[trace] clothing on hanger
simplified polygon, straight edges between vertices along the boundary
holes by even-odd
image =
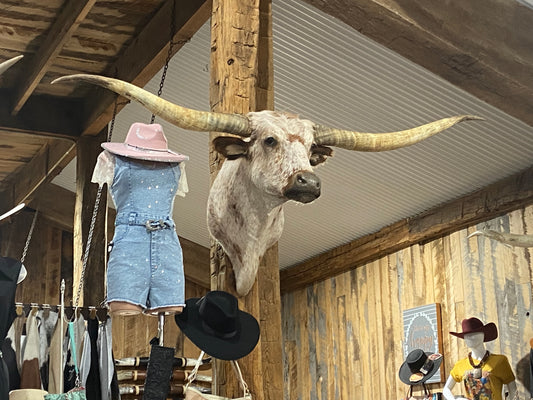
[[[26,339],[22,351],[22,357],[21,380],[20,385],[21,389],[41,389],[42,384],[41,384],[39,364],[39,353],[40,349],[38,325],[37,314],[37,309],[33,309],[26,322]]]
[[[1,257],[0,260],[0,350],[3,346],[3,343],[14,320],[17,316],[15,306],[15,296],[17,281],[20,271],[21,265],[20,261],[6,257]],[[7,366],[1,354],[0,357],[0,399],[8,399],[9,387]]]

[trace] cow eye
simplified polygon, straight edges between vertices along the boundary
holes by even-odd
[[[277,144],[277,140],[273,137],[267,137],[264,141],[264,142],[267,146],[272,147],[276,145]]]

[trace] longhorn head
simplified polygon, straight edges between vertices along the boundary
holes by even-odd
[[[266,250],[278,240],[283,230],[283,203],[289,200],[305,203],[311,202],[320,196],[320,179],[311,169],[332,155],[331,146],[357,151],[383,151],[396,149],[417,143],[462,121],[482,119],[471,115],[464,115],[446,118],[408,130],[388,133],[364,133],[330,128],[289,114],[271,111],[251,112],[245,115],[199,111],[190,109],[171,103],[136,86],[116,79],[84,74],[62,77],[53,82],[83,81],[99,85],[132,100],[137,101],[156,115],[177,126],[187,130],[225,132],[239,136],[220,136],[214,139],[214,148],[226,157],[209,192],[207,222],[210,233],[222,246],[231,261],[235,273],[237,294],[244,296],[254,284],[260,259]]]

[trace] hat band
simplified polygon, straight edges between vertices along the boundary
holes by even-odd
[[[423,366],[421,367],[419,371],[425,375],[427,375],[431,370],[433,366],[433,362],[429,357],[425,362]]]
[[[165,153],[169,151],[166,149],[155,149],[145,148],[125,143],[127,147],[129,147],[142,152],[163,152]]]
[[[212,328],[204,321],[202,321],[202,326],[206,332],[210,334],[219,338],[225,339],[229,339],[233,337],[237,334],[236,330],[226,333],[221,332],[217,331]]]

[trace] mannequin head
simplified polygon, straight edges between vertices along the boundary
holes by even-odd
[[[464,340],[467,347],[471,349],[473,348],[477,348],[483,345],[485,336],[484,332],[474,332],[472,333],[468,333],[464,334]]]

